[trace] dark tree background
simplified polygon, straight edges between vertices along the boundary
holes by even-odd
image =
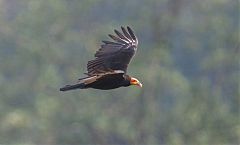
[[[13,0],[0,0],[0,144],[13,145],[49,145],[110,144],[115,145],[146,144],[151,145],[155,144],[184,145],[188,144],[211,145],[240,144],[239,107],[240,90],[239,81],[240,76],[239,31],[239,0],[121,0]],[[78,78],[82,77],[88,60],[93,59],[94,52],[98,49],[103,39],[107,39],[107,35],[117,28],[128,25],[134,29],[139,39],[139,49],[128,70],[129,74],[139,78],[143,84],[143,88],[132,87],[106,91],[92,90],[80,90],[69,92],[59,92],[59,88],[67,83],[73,82]]]

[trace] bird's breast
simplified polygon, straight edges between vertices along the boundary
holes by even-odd
[[[87,87],[92,88],[105,90],[118,88],[124,86],[128,86],[128,82],[127,84],[125,79],[122,75],[120,76],[108,76],[101,78],[100,78],[96,81],[92,83],[87,85]]]

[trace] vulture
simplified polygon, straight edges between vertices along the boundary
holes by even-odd
[[[87,73],[84,73],[88,76],[79,79],[76,83],[69,85],[63,86],[65,87],[60,88],[60,91],[67,91],[77,89],[84,89],[91,88],[105,90],[113,89],[121,87],[126,87],[132,85],[143,87],[139,80],[126,74],[128,65],[135,54],[137,50],[138,40],[132,29],[129,26],[125,27],[121,27],[122,32],[114,29],[115,35],[109,34],[108,36],[114,41],[102,41],[103,43],[100,48],[95,54],[95,59],[88,61],[87,66]]]

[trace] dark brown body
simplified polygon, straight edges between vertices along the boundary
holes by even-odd
[[[130,86],[132,84],[130,83],[131,77],[127,75],[126,75],[123,73],[109,73],[111,74],[107,74],[100,76],[98,76],[88,77],[80,79],[78,83],[70,85],[66,85],[65,87],[60,88],[60,91],[65,91],[77,89],[84,89],[91,88],[105,90],[116,89],[114,88],[125,87]]]
[[[123,74],[116,74],[114,75],[110,75],[100,78],[96,81],[92,83],[85,86],[85,88],[92,88],[106,90],[113,89],[117,88],[122,87],[130,86],[130,80],[126,79],[126,77],[123,77]]]

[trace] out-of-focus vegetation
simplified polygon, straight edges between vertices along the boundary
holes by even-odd
[[[0,0],[0,144],[53,145],[104,144],[146,144],[150,145],[157,144],[181,145],[192,144],[212,145],[229,144],[239,144],[240,140],[239,107],[239,69],[239,4],[238,0],[102,0],[15,0]],[[139,39],[139,49],[128,70],[129,74],[140,79],[144,86],[142,89],[136,87],[120,88],[115,90],[105,91],[89,89],[66,92],[59,92],[59,88],[67,83],[73,82],[78,78],[82,77],[88,60],[93,59],[94,52],[98,49],[103,39],[108,39],[107,34],[112,33],[114,29],[119,29],[121,25],[128,25],[132,27]]]

